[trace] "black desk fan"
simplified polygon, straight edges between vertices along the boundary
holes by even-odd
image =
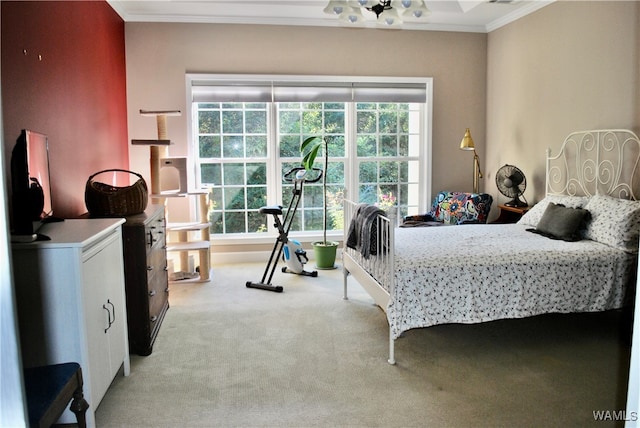
[[[507,197],[512,198],[512,200],[504,204],[505,205],[511,207],[524,207],[528,206],[528,202],[520,200],[520,198],[523,194],[526,188],[526,178],[522,171],[515,166],[506,164],[496,172],[496,184],[500,192]]]

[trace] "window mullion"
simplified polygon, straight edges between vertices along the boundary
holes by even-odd
[[[267,166],[268,173],[267,188],[267,205],[282,205],[282,181],[279,175],[282,168],[282,161],[279,154],[278,133],[278,116],[277,103],[269,102],[267,110],[268,155]],[[271,219],[265,218],[269,234],[278,233]]]
[[[420,129],[419,134],[422,141],[419,154],[422,165],[421,169],[422,173],[418,185],[420,192],[420,199],[419,208],[420,212],[426,212],[430,206],[431,202],[432,184],[432,153],[431,134],[430,129],[431,125],[430,121],[431,117],[429,110],[430,103],[426,103],[420,106]],[[431,100],[430,85],[428,88],[428,99]]]
[[[348,166],[348,172],[345,176],[345,198],[351,200],[357,200],[358,196],[359,176],[358,178],[359,166],[357,151],[357,129],[356,106],[355,102],[345,103],[346,110],[345,127],[345,147]]]

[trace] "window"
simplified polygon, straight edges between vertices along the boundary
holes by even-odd
[[[191,97],[191,152],[200,186],[210,188],[209,218],[212,224],[211,233],[221,235],[250,234],[254,236],[269,236],[274,233],[273,221],[258,211],[261,206],[279,204],[287,208],[292,198],[292,185],[283,179],[284,172],[300,165],[300,144],[307,137],[317,135],[327,139],[329,150],[328,186],[329,228],[337,234],[343,227],[341,200],[346,196],[368,203],[376,203],[384,207],[397,207],[398,216],[425,211],[430,195],[430,151],[431,79],[319,78],[295,77],[187,75],[187,84]],[[291,229],[298,234],[317,235],[322,229],[322,188],[320,182],[306,185]]]
[[[264,232],[264,215],[258,213],[258,209],[267,204],[268,198],[267,180],[268,162],[267,107],[266,103],[200,103],[194,110],[198,116],[196,120],[198,148],[196,159],[200,185],[210,188],[209,220],[212,222],[211,233],[219,234]]]

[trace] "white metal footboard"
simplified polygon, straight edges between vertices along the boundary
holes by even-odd
[[[366,258],[357,250],[346,247],[347,238],[350,225],[359,204],[345,199],[344,204],[344,239],[345,247],[343,253],[344,300],[348,299],[347,291],[348,275],[352,275],[374,300],[376,304],[386,312],[390,297],[393,293],[394,281],[394,233],[395,219],[393,215],[387,217],[379,215],[376,219],[378,235],[376,254]],[[394,349],[394,341],[391,335],[391,330],[389,327],[389,364],[395,364]]]

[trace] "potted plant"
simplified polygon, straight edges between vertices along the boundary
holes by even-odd
[[[317,136],[312,136],[304,140],[300,146],[300,150],[303,158],[302,163],[303,167],[308,171],[312,169],[319,152],[323,149],[324,155],[324,162],[322,182],[323,192],[323,241],[312,242],[314,252],[317,269],[331,269],[335,268],[336,253],[339,243],[334,241],[327,241],[327,220],[328,216],[327,199],[327,181],[328,159],[328,144],[325,138]]]

